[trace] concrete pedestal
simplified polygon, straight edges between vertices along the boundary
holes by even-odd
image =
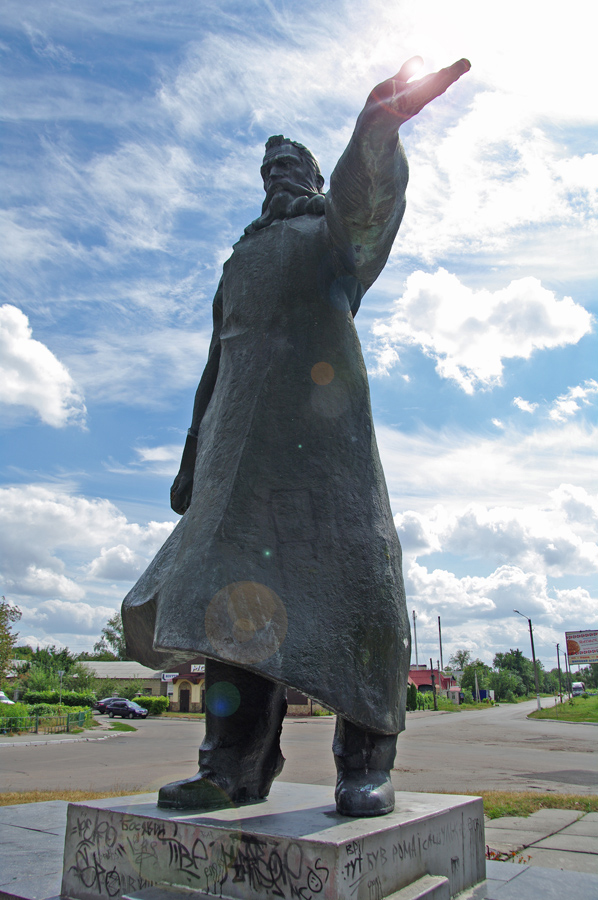
[[[268,800],[232,809],[192,814],[161,810],[146,795],[120,806],[117,799],[110,808],[91,803],[69,805],[65,843],[62,896],[71,900],[94,900],[126,897],[150,887],[169,886],[236,900],[265,900],[271,898],[310,900],[382,900],[429,874],[447,878],[446,894],[453,895],[485,878],[484,829],[482,799],[460,796],[398,792],[395,813],[377,818],[353,819],[337,815],[332,788],[308,785],[275,783]]]

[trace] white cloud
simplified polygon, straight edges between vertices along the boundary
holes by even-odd
[[[81,600],[85,594],[84,589],[72,579],[68,577],[60,570],[64,568],[59,560],[55,560],[48,566],[44,567],[32,563],[20,569],[9,566],[3,572],[6,591],[19,595],[42,597],[59,595],[68,600]]]
[[[25,625],[37,627],[38,632],[42,629],[51,634],[72,635],[90,635],[94,637],[99,636],[101,629],[109,617],[113,615],[115,609],[105,606],[93,606],[84,602],[76,603],[55,599],[46,601],[35,606],[29,606],[23,610],[23,621]],[[25,641],[34,645],[41,644],[44,639],[30,638]]]
[[[568,422],[562,425],[548,425],[528,433],[509,428],[489,435],[454,429],[436,430],[424,428],[407,434],[376,422],[377,439],[394,512],[403,512],[409,508],[428,513],[439,501],[451,512],[457,513],[470,503],[479,503],[481,497],[489,507],[532,505],[541,508],[546,504],[550,492],[556,490],[560,483],[576,484],[589,491],[595,484],[595,449],[598,442],[598,427],[584,423]]]
[[[402,345],[417,345],[436,362],[436,370],[440,376],[455,381],[466,393],[473,393],[476,388],[500,384],[504,360],[518,357],[528,359],[535,350],[557,347],[577,343],[591,328],[592,316],[568,296],[559,301],[553,292],[543,288],[538,279],[529,277],[513,281],[505,288],[494,291],[470,289],[442,267],[432,275],[419,270],[407,277],[403,296],[394,303],[394,310],[390,319],[376,321],[371,329],[377,341],[373,348],[378,358],[378,373],[387,373],[385,366]]]
[[[431,116],[418,121],[408,143],[412,177],[408,191],[408,210],[396,251],[422,257],[429,262],[447,255],[486,251],[503,253],[514,250],[528,227],[558,227],[561,236],[563,224],[596,232],[598,204],[598,154],[560,158],[566,151],[561,140],[557,145],[548,135],[545,123],[521,95],[508,94],[503,85],[498,89],[484,90],[480,84],[468,113],[446,124]],[[568,257],[561,252],[561,264],[568,268]]]
[[[517,407],[521,410],[529,413],[533,413],[537,409],[539,404],[527,401],[520,397],[515,397],[512,402]]]
[[[534,615],[543,616],[551,611],[553,602],[548,596],[546,578],[534,573],[528,573],[516,566],[500,566],[487,577],[467,576],[460,578],[448,571],[439,569],[430,572],[423,566],[413,562],[406,575],[406,592],[418,611],[427,611],[428,615],[438,612],[450,625],[462,620],[464,611],[471,622],[489,617],[498,618],[509,614],[519,603]]]
[[[179,467],[183,448],[183,444],[177,444],[173,445],[165,445],[153,447],[139,447],[134,449],[139,458],[139,462],[143,467],[143,471],[149,471],[154,474],[161,475],[173,476],[177,474]]]
[[[56,427],[62,427],[70,423],[83,424],[86,412],[81,394],[67,369],[44,344],[32,338],[32,332],[26,315],[15,306],[7,304],[0,307],[0,403],[33,408],[44,423]]]
[[[190,179],[195,169],[191,158],[184,148],[176,146],[157,146],[129,143],[109,155],[98,155],[89,165],[87,189],[94,200],[94,209],[106,215],[104,222],[110,240],[122,247],[146,250],[166,249],[166,239],[171,227],[173,214],[180,208],[196,206],[196,202],[189,191]]]
[[[549,411],[549,417],[554,421],[559,422],[563,422],[572,416],[584,406],[589,406],[598,394],[598,383],[593,378],[585,381],[581,384],[570,388],[553,402],[552,407]]]
[[[585,535],[595,537],[598,527],[598,496],[593,496],[581,486],[569,484],[561,484],[556,490],[552,491],[550,496],[556,508],[560,510],[568,522],[573,523],[578,531],[587,528]]]
[[[23,485],[0,489],[0,565],[3,580],[11,592],[33,600],[48,596],[66,602],[88,599],[91,593],[106,598],[105,586],[93,584],[97,580],[134,581],[172,531],[175,523],[150,521],[146,525],[130,522],[110,501],[74,496],[56,487],[41,485]]]
[[[415,553],[419,556],[431,552],[447,552],[466,560],[481,560],[490,565],[500,563],[520,566],[524,571],[556,576],[593,574],[598,567],[598,543],[579,533],[572,515],[573,505],[568,505],[568,514],[564,514],[555,503],[551,508],[486,507],[481,504],[472,504],[455,514],[450,514],[441,506],[436,507],[427,515],[418,514],[413,511],[396,515],[395,522],[407,555]],[[556,501],[567,500],[562,486],[555,494]]]
[[[124,544],[120,544],[107,549],[103,547],[99,556],[93,559],[89,567],[89,577],[111,581],[132,581],[138,577],[146,567],[148,560],[136,553]]]
[[[103,332],[78,342],[78,353],[69,356],[69,366],[90,397],[129,405],[158,406],[178,390],[197,386],[204,367],[211,337],[209,330],[182,330],[173,327],[155,329],[144,333],[141,329],[134,335],[126,329],[122,332]],[[189,397],[191,415],[193,397]]]

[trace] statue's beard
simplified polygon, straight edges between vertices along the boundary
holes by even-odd
[[[262,207],[262,215],[245,228],[245,233],[250,234],[268,226],[274,221],[306,214],[317,215],[324,215],[325,198],[323,194],[305,188],[305,187],[288,182],[283,186],[279,183],[274,185],[267,194]]]

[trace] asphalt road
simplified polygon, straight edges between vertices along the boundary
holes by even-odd
[[[598,727],[525,719],[535,706],[535,700],[523,704],[494,707],[486,710],[456,713],[408,713],[408,729],[400,736],[393,780],[397,790],[422,791],[536,790],[572,793],[598,793]],[[99,790],[156,790],[164,783],[194,774],[197,770],[197,749],[203,735],[203,723],[177,719],[136,720],[138,731],[100,740],[69,742],[56,741],[43,746],[27,746],[22,742],[0,748],[0,791],[67,789]],[[335,719],[286,719],[283,731],[283,752],[287,760],[280,780],[295,782],[332,785],[336,779],[331,747]]]

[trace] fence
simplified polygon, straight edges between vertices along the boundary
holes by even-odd
[[[10,717],[6,716],[0,717],[0,733],[4,734],[17,732],[22,733],[48,734],[57,733],[68,733],[73,729],[83,728],[90,725],[92,718],[92,710],[57,715],[50,714],[44,715],[35,715],[20,717]]]

